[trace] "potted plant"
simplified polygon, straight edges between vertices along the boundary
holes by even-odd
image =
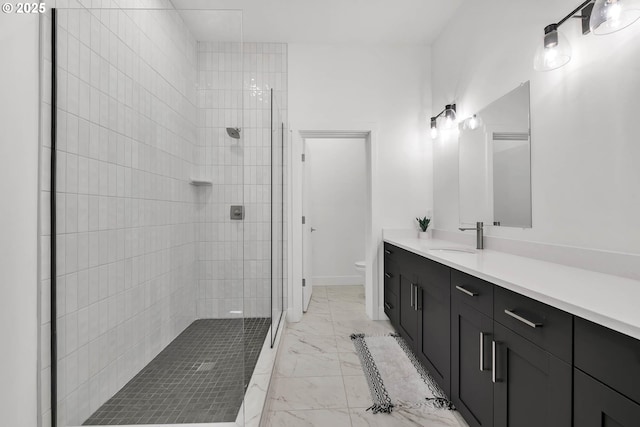
[[[431,236],[430,235],[428,228],[430,224],[431,220],[432,219],[426,217],[422,218],[416,218],[417,221],[419,225],[420,230],[419,233],[419,238],[422,239],[427,239]]]

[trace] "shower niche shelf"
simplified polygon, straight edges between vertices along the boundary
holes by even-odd
[[[190,178],[190,184],[196,186],[212,186],[212,180],[207,178]]]

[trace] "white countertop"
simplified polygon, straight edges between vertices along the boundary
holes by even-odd
[[[385,235],[384,241],[427,258],[526,296],[633,337],[640,340],[640,281],[625,278],[538,260],[486,249],[471,253],[433,250],[437,248],[456,248],[475,249],[444,240],[411,238],[403,236]]]

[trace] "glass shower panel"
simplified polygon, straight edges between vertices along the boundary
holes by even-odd
[[[271,88],[271,208],[271,347],[273,347],[283,315],[284,299],[284,198],[284,143],[285,139],[283,114],[278,101],[278,95]]]
[[[54,27],[57,98],[53,99],[56,114],[56,230],[56,318],[57,342],[55,402],[58,426],[232,422],[238,418],[250,372],[245,371],[246,340],[265,339],[266,329],[245,327],[245,220],[253,214],[245,209],[244,158],[242,17],[239,11],[110,8],[56,9]],[[195,25],[204,21],[225,23],[214,33],[205,33]],[[51,369],[43,360],[42,375]],[[43,401],[43,414],[50,408]]]

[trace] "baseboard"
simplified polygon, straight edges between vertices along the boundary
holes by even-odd
[[[353,285],[363,285],[365,280],[364,276],[356,275],[349,276],[313,276],[312,281],[313,286],[330,286]]]

